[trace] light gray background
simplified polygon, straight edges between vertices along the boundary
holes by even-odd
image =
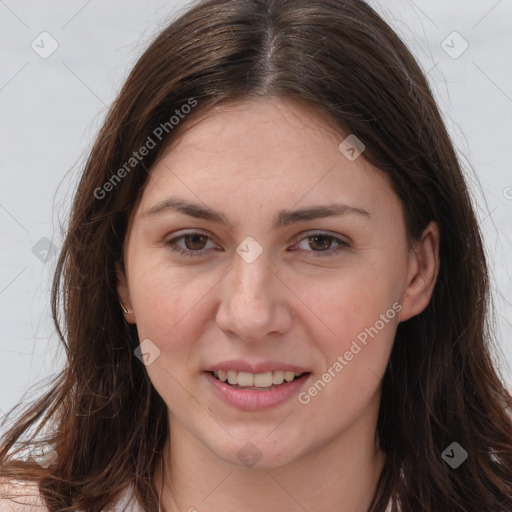
[[[34,383],[58,370],[64,363],[64,356],[51,322],[49,299],[50,280],[56,261],[55,256],[44,263],[31,251],[41,238],[47,237],[59,248],[62,240],[59,223],[65,223],[72,191],[97,130],[129,71],[142,51],[177,9],[187,5],[188,1],[140,0],[66,0],[0,0],[0,224],[2,244],[0,274],[0,416],[19,401]],[[371,2],[403,37],[426,71],[446,119],[447,125],[467,170],[490,260],[496,315],[496,330],[501,371],[512,389],[512,171],[512,58],[512,0],[382,0]],[[44,60],[31,46],[32,42],[41,51],[51,49],[49,36],[39,36],[47,31],[59,46],[54,53]],[[463,54],[453,59],[465,46],[464,40],[470,45]],[[23,397],[24,403],[34,394]]]

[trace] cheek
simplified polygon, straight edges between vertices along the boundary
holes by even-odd
[[[379,330],[386,331],[397,313],[391,306],[399,299],[399,280],[386,265],[379,262],[375,262],[363,265],[355,265],[349,268],[341,268],[337,271],[330,274],[327,278],[295,280],[298,286],[293,290],[308,309],[303,312],[312,318],[311,311],[317,319],[308,321],[310,327],[314,326],[316,337],[320,335],[326,345],[336,351],[345,350],[359,334],[379,321]],[[380,317],[390,311],[385,319],[385,326],[381,326]]]
[[[199,415],[204,415],[209,409],[209,405],[200,394],[198,375],[202,368],[196,356],[204,350],[202,342],[214,315],[212,296],[214,286],[218,279],[167,279],[147,280],[143,290],[151,290],[151,293],[141,292],[140,323],[138,318],[139,337],[143,340],[142,331],[147,338],[152,339],[159,348],[160,354],[153,364],[149,365],[146,369],[153,386],[166,404],[170,412],[182,420]],[[188,428],[195,426],[192,421]]]
[[[396,300],[395,290],[384,280],[378,280],[376,274],[359,275],[355,274],[333,281],[316,295],[310,295],[309,307],[318,314],[320,320],[310,324],[309,335],[321,353],[322,367],[316,371],[316,380],[300,395],[300,404],[310,403],[315,412],[311,420],[318,429],[322,429],[326,418],[331,418],[336,428],[349,423],[359,416],[375,395],[378,390],[390,356],[401,306]]]
[[[185,272],[160,267],[151,271],[146,270],[133,280],[133,303],[136,314],[137,329],[140,341],[148,339],[158,347],[159,355],[146,369],[153,385],[172,411],[185,411],[190,402],[189,373],[196,370],[190,355],[197,349],[197,342],[201,337],[206,319],[203,309],[206,294],[213,284],[206,280],[198,280],[198,283],[185,279]]]
[[[149,338],[158,346],[168,365],[176,369],[186,365],[183,360],[195,345],[194,341],[199,340],[209,319],[204,309],[210,295],[219,277],[206,272],[192,276],[191,272],[163,265],[154,265],[151,270],[148,266],[138,274],[134,274],[132,289],[132,303],[136,312],[137,329],[141,340]]]

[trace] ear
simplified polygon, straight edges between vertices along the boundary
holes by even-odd
[[[439,229],[436,223],[432,221],[425,229],[420,239],[415,245],[410,254],[408,275],[406,288],[402,300],[403,309],[400,311],[399,321],[404,321],[421,313],[427,306],[430,301],[438,275],[440,266],[439,253],[439,242],[440,238]]]
[[[119,296],[121,314],[122,314],[127,322],[132,324],[136,323],[135,319],[135,315],[132,309],[131,301],[129,295],[128,283],[124,271],[123,271],[119,262],[115,263],[116,270],[118,298]],[[128,311],[127,313],[123,311],[122,305]]]

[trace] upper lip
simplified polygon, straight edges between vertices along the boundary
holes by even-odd
[[[284,371],[289,371],[297,373],[308,373],[310,370],[286,363],[282,363],[275,361],[263,361],[258,363],[245,361],[246,360],[230,360],[217,363],[206,368],[205,371],[218,371],[222,370],[229,371],[243,371],[255,374],[277,371],[281,370]]]

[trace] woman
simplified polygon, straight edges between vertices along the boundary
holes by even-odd
[[[18,510],[34,505],[49,511],[121,509],[131,497],[133,510],[197,511],[256,510],[375,512],[512,511],[512,400],[493,367],[489,345],[487,267],[479,230],[461,168],[424,75],[405,46],[387,24],[362,0],[210,0],[199,2],[163,31],[137,62],[105,121],[82,174],[53,285],[53,316],[68,355],[68,365],[45,396],[28,410],[2,440],[0,473],[7,496],[33,492]],[[39,421],[50,432],[36,439],[27,461],[15,460],[17,439]],[[63,305],[64,323],[59,323],[59,305]],[[6,498],[0,507],[16,506]]]

